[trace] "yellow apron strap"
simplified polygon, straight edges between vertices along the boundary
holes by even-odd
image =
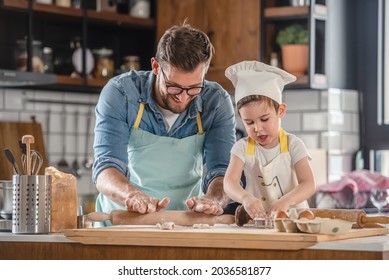
[[[201,119],[200,113],[198,112],[197,111],[196,120],[198,127],[198,134],[202,135],[203,133],[203,129]]]
[[[279,135],[280,147],[280,151],[281,153],[288,152],[288,140],[286,132],[281,128],[280,129]],[[246,149],[246,155],[254,155],[255,151],[255,141],[251,138],[249,136],[248,141],[248,143]]]
[[[135,128],[139,128],[139,125],[143,114],[144,108],[144,103],[140,103],[140,104],[137,116],[133,126]]]
[[[254,155],[255,151],[255,142],[250,136],[248,139],[248,142],[246,150],[246,154],[249,155]]]
[[[281,127],[280,129],[279,136],[280,148],[280,152],[282,153],[290,151],[288,149],[288,138],[286,133]]]

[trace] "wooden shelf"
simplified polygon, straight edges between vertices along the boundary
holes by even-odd
[[[266,19],[278,19],[287,17],[291,18],[302,17],[308,17],[310,13],[310,6],[301,6],[295,7],[289,6],[285,6],[283,7],[271,7],[265,8],[264,15]],[[323,5],[316,4],[315,6],[314,4],[313,11],[315,16],[319,16],[326,17],[327,15],[327,7]]]
[[[40,4],[33,1],[30,8],[30,0],[0,0],[0,12],[6,16],[0,20],[1,27],[11,25],[18,24],[21,19],[26,26],[35,25],[39,27],[24,31],[31,32],[31,36],[41,40],[48,46],[53,47],[53,54],[57,49],[60,55],[68,56],[68,50],[63,46],[62,41],[66,41],[75,36],[85,38],[86,45],[99,46],[108,42],[111,48],[117,53],[117,57],[113,57],[114,61],[119,61],[124,52],[133,52],[140,56],[151,57],[154,52],[153,47],[155,42],[154,31],[156,27],[156,21],[154,17],[148,18],[133,17],[128,14],[122,14],[115,12],[99,12],[93,9],[79,9],[71,7],[63,7],[52,4]],[[100,91],[110,79],[101,79],[77,77],[72,77],[66,74],[70,71],[57,71],[57,73],[67,73],[64,75],[52,75],[53,81],[47,85],[31,86],[35,88],[64,91],[85,92],[95,93]],[[12,59],[6,58],[7,64],[5,67],[11,69],[14,67]],[[0,49],[4,46],[11,50],[11,43],[1,42]],[[139,40],[138,45],[133,46],[133,38]],[[154,0],[151,0],[151,11],[153,11],[155,4]],[[17,32],[24,36],[23,27]],[[51,28],[47,23],[51,24],[53,22],[55,27]],[[0,59],[4,59],[4,54]],[[18,19],[13,20],[14,17]]]
[[[296,81],[285,87],[292,89],[309,88],[313,88],[317,89],[326,88],[328,83],[326,74],[325,63],[325,29],[327,18],[327,7],[325,1],[311,0],[310,5],[300,6],[280,6],[285,3],[282,1],[270,1],[262,0],[261,5],[263,10],[262,27],[262,39],[263,41],[261,53],[261,59],[269,63],[271,53],[277,53],[281,60],[279,65],[282,65],[282,58],[281,49],[276,40],[278,32],[287,26],[297,23],[307,28],[309,35],[308,74],[298,77]]]
[[[270,7],[265,9],[264,14],[265,18],[273,18],[290,17],[303,16],[307,16],[309,13],[309,6],[304,6],[294,7],[286,6],[284,7]]]
[[[109,80],[109,78],[102,79],[88,78],[87,82],[88,86],[94,87],[98,87],[100,88],[104,87]]]
[[[57,83],[58,85],[75,86],[84,86],[97,87],[102,88],[109,80],[109,78],[103,79],[88,78],[87,80],[87,84],[85,86],[84,80],[83,78],[77,77],[73,77],[62,75],[57,75]]]
[[[84,85],[84,81],[83,78],[74,78],[69,76],[61,75],[57,75],[57,83],[61,85],[67,85],[82,86]]]
[[[151,18],[140,18],[134,17],[124,14],[105,12],[98,12],[94,10],[87,10],[87,19],[96,22],[100,22],[105,24],[120,25],[125,25],[141,27],[148,28],[155,28],[155,20]],[[62,7],[50,4],[40,4],[34,2],[32,8],[33,11],[47,14],[64,16],[74,18],[83,18],[83,10],[81,9]],[[4,0],[3,5],[6,8],[23,9],[27,11],[28,7],[28,0]]]
[[[87,19],[106,23],[110,23],[116,25],[125,25],[141,27],[150,28],[154,28],[155,26],[155,20],[150,18],[142,18],[132,17],[128,15],[108,12],[99,12],[92,10],[87,10]]]

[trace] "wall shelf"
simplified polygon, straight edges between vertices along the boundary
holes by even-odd
[[[87,7],[79,9],[70,7],[61,7],[54,4],[41,4],[31,1],[31,7],[28,0],[2,0],[0,4],[0,34],[8,40],[0,40],[0,64],[3,69],[16,70],[14,53],[16,41],[27,37],[28,45],[32,39],[42,41],[42,48],[47,46],[53,49],[54,60],[59,57],[62,61],[66,60],[66,69],[55,70],[57,81],[55,85],[41,87],[67,90],[71,89],[75,91],[95,92],[103,87],[109,79],[86,78],[86,73],[76,78],[71,78],[72,67],[71,56],[74,50],[70,49],[70,42],[76,37],[80,38],[81,46],[85,46],[91,50],[105,47],[114,50],[112,57],[115,65],[115,75],[117,74],[125,56],[132,55],[139,56],[142,69],[148,70],[150,57],[154,55],[155,50],[156,26],[155,14],[156,0],[151,0],[150,7],[150,18],[141,18],[133,17],[128,14],[123,14],[112,12],[100,12]],[[6,26],[13,26],[14,32],[9,31]]]
[[[327,77],[325,63],[325,58],[326,52],[325,48],[327,12],[326,1],[310,0],[311,5],[299,6],[290,6],[289,1],[275,0],[261,0],[262,17],[261,28],[261,60],[269,64],[272,55],[277,54],[279,65],[282,69],[282,57],[281,48],[276,42],[276,38],[279,31],[287,26],[297,23],[307,28],[309,35],[309,47],[308,70],[306,74],[297,77],[297,81],[286,87],[289,88],[318,88],[322,89],[327,87]]]

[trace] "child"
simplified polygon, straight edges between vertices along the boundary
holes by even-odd
[[[307,200],[315,191],[315,182],[312,170],[309,163],[310,157],[303,142],[293,134],[286,133],[281,127],[281,120],[286,114],[286,104],[282,102],[282,91],[285,85],[295,81],[296,77],[278,68],[256,61],[244,61],[231,66],[226,69],[225,74],[232,82],[235,88],[235,100],[238,112],[243,122],[248,137],[240,139],[232,148],[230,162],[224,180],[224,190],[231,199],[242,204],[244,208],[251,218],[270,218],[275,212],[286,211],[290,208],[309,208]],[[241,188],[240,181],[243,170],[246,178],[246,188]]]

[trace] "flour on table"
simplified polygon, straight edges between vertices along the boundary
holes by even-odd
[[[175,226],[174,222],[163,222],[162,224],[158,223],[156,224],[159,229],[164,230],[172,230],[176,227]]]
[[[210,228],[210,225],[208,224],[193,224],[193,228],[198,229],[206,229]]]

